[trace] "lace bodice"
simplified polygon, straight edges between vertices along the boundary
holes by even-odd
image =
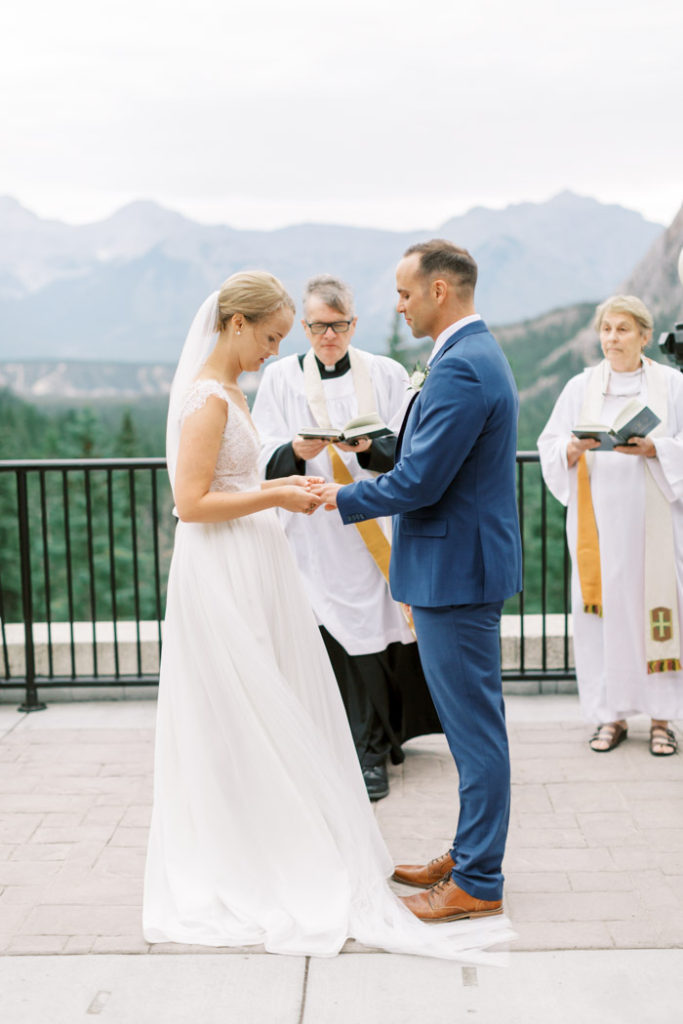
[[[216,396],[228,404],[228,417],[216,463],[211,491],[231,492],[258,489],[260,485],[257,466],[257,461],[260,448],[259,439],[243,410],[231,400],[225,388],[215,379],[201,379],[195,381],[188,390],[183,406],[182,419],[202,408],[210,396]]]

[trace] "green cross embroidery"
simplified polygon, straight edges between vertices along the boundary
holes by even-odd
[[[659,640],[663,640],[668,633],[671,627],[671,620],[665,613],[665,609],[659,609],[656,620],[653,613],[652,618],[652,623],[653,639]],[[658,636],[655,636],[656,629],[658,632]]]

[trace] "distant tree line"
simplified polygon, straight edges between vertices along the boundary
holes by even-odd
[[[155,619],[162,611],[175,520],[171,513],[172,502],[165,470],[76,470],[27,473],[31,577],[34,619],[43,621]],[[122,406],[113,403],[44,409],[6,392],[0,392],[0,459],[146,458],[163,452],[165,404]],[[0,619],[6,622],[22,620],[21,571],[17,481],[15,472],[0,472]]]
[[[165,450],[164,437],[167,399],[163,397],[126,403],[111,400],[67,403],[39,404],[25,400],[6,389],[0,391],[0,459],[34,458],[39,459],[68,458],[147,457],[164,455]]]

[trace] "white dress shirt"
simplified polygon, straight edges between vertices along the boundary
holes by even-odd
[[[473,314],[462,318],[449,326],[439,334],[434,344],[434,346],[427,362],[430,366],[434,358],[448,339],[458,330],[469,324],[482,319],[479,314]]]

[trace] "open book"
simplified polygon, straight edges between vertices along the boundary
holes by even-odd
[[[572,433],[578,438],[593,438],[600,441],[600,447],[591,450],[596,451],[602,450],[607,451],[613,450],[618,445],[627,445],[628,439],[635,436],[643,437],[650,433],[660,422],[660,418],[647,406],[635,398],[628,402],[610,426],[585,424],[572,428]]]
[[[361,438],[377,438],[391,435],[392,431],[387,427],[375,412],[353,419],[342,428],[331,427],[325,428],[304,428],[298,431],[299,436],[305,439],[315,439],[336,442],[340,441],[351,444]]]

